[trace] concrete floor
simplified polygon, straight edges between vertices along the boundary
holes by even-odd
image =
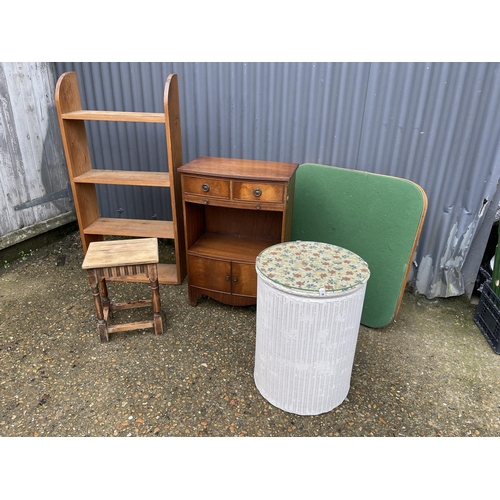
[[[500,356],[494,353],[472,320],[476,306],[463,297],[431,300],[406,292],[399,314],[391,324],[381,329],[360,328],[348,399],[332,411],[318,416],[298,416],[276,408],[261,396],[253,381],[255,329],[255,307],[234,308],[203,297],[195,308],[188,304],[186,284],[160,287],[166,320],[164,335],[155,338],[151,330],[117,333],[107,345],[99,343],[93,305],[85,274],[81,269],[82,253],[78,233],[73,232],[41,248],[24,251],[21,258],[3,265],[0,272],[0,436],[403,436],[500,436]],[[147,285],[110,283],[111,294],[122,301],[148,294]],[[136,314],[149,314],[146,309]]]
[[[253,383],[256,307],[233,308],[203,297],[195,308],[188,304],[187,285],[161,287],[162,305],[167,319],[163,336],[155,337],[151,330],[116,333],[106,345],[99,342],[92,299],[81,264],[83,257],[78,232],[70,231],[38,246],[35,241],[12,258],[13,250],[0,256],[0,437],[110,437],[325,437],[320,441],[259,441],[261,472],[270,476],[277,453],[288,474],[308,452],[317,453],[317,447],[352,458],[352,452],[361,453],[371,464],[363,474],[388,473],[383,465],[374,466],[381,457],[396,475],[408,470],[393,456],[405,457],[406,464],[413,463],[400,447],[369,440],[360,449],[359,441],[327,439],[346,437],[498,437],[500,433],[500,356],[494,353],[473,321],[476,306],[464,297],[431,300],[406,292],[397,318],[389,326],[379,329],[360,328],[349,393],[342,405],[322,415],[300,416],[279,410],[263,398]],[[237,464],[255,465],[255,440],[237,440],[244,451],[235,463],[233,441],[210,441],[208,457],[206,449],[181,445],[175,439],[168,447],[193,465],[202,461],[201,471],[210,470],[213,457],[237,478],[241,471]],[[110,293],[117,301],[148,297],[147,285],[110,283]],[[428,455],[424,464],[429,477],[437,476],[436,468],[442,467],[442,454]],[[446,460],[455,466],[466,463],[469,471],[475,470],[472,463],[456,453]],[[11,445],[8,463],[18,454],[21,463],[30,450]],[[165,441],[152,439],[149,445],[164,451]],[[403,440],[416,455],[420,449],[413,440]],[[174,469],[180,465],[170,456],[167,461]],[[37,444],[32,454],[46,453]],[[468,447],[482,440],[466,440]],[[345,466],[336,454],[339,469]]]

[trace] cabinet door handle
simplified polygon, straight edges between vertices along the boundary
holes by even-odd
[[[230,276],[228,274],[225,279],[227,280],[225,281],[229,281],[230,280]]]
[[[262,194],[262,190],[259,188],[255,188],[253,191],[254,196],[256,197],[260,197]]]
[[[233,277],[233,282],[237,282],[238,280],[238,278],[237,277]]]
[[[205,192],[209,192],[210,188],[209,184],[205,183],[202,186],[202,190]]]

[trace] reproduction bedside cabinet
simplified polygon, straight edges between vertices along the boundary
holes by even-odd
[[[181,176],[186,245],[188,264],[188,284],[190,305],[196,305],[200,295],[205,295],[227,305],[244,306],[255,304],[257,295],[257,278],[255,268],[256,257],[265,248],[290,239],[291,231],[295,174],[298,164],[212,157],[200,157],[177,169]]]

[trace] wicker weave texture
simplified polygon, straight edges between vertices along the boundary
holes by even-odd
[[[272,281],[257,273],[256,344],[254,378],[257,387],[263,397],[276,407],[288,412],[301,415],[314,415],[330,411],[342,403],[349,392],[351,375],[366,287],[366,283],[340,296],[312,298],[289,293],[281,287],[277,288]]]

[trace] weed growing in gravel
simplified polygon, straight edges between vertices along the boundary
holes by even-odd
[[[22,250],[19,253],[20,259],[24,261],[30,256],[34,254],[33,250],[29,250],[29,252],[27,253]]]

